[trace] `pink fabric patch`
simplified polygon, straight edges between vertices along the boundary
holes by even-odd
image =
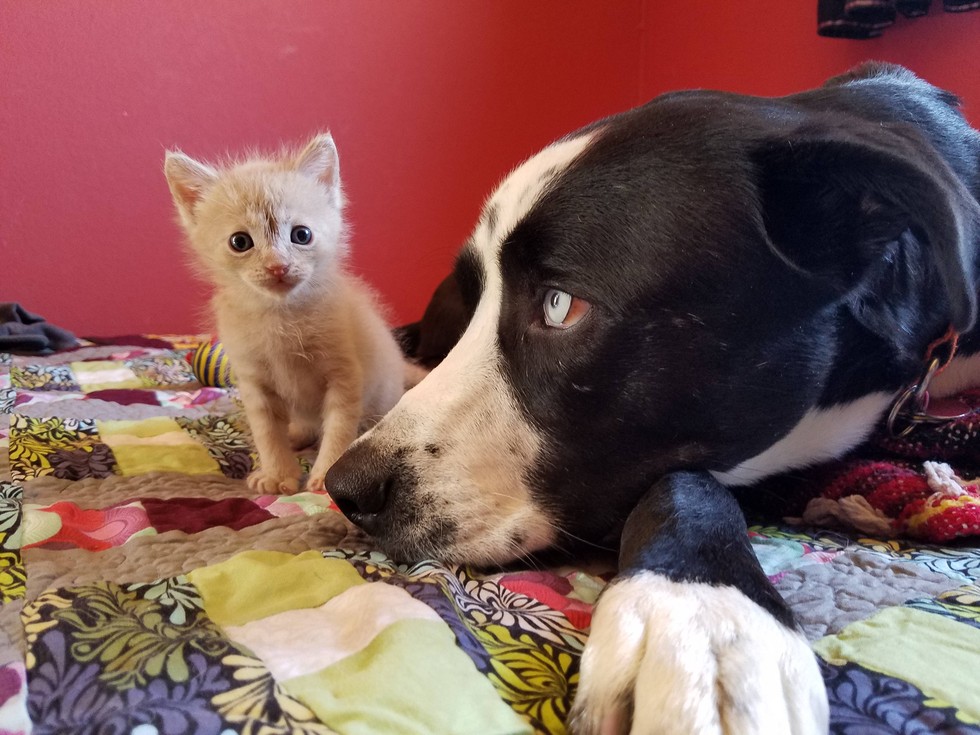
[[[25,679],[23,664],[19,664],[15,663],[4,666],[0,669],[0,707],[13,697],[19,695],[22,689]],[[0,733],[7,732],[0,729]]]
[[[573,590],[571,583],[563,577],[545,572],[526,572],[506,576],[500,580],[500,585],[508,590],[532,598],[553,609],[563,613],[570,623],[579,629],[588,628],[591,623],[592,606],[579,600],[567,597]]]
[[[59,502],[41,510],[59,515],[63,526],[55,535],[36,544],[29,544],[24,547],[41,546],[54,549],[75,547],[93,551],[98,551],[122,545],[136,533],[149,527],[147,515],[142,508],[130,505],[110,508],[102,510],[82,510],[76,504],[68,502]]]

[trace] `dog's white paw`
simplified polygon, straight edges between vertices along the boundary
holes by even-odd
[[[247,485],[250,490],[263,494],[275,494],[292,495],[299,491],[299,475],[295,476],[279,476],[266,472],[260,468],[253,471],[246,479]]]
[[[649,571],[615,582],[601,595],[581,664],[580,683],[569,721],[575,735],[647,735],[695,735],[719,734],[825,735],[828,730],[828,702],[818,665],[807,641],[733,587],[674,582]]]

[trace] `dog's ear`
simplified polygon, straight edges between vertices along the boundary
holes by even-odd
[[[920,133],[908,126],[863,126],[850,123],[804,127],[763,143],[755,152],[764,224],[775,252],[794,269],[814,276],[841,293],[854,292],[875,270],[875,266],[891,255],[900,239],[914,237],[921,245],[929,262],[921,265],[937,275],[945,290],[951,325],[964,332],[974,324],[977,308],[974,273],[974,252],[980,232],[980,206],[953,171]]]

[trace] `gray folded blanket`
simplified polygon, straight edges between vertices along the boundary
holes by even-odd
[[[79,344],[77,338],[70,332],[60,327],[48,323],[40,316],[29,312],[17,303],[0,303],[0,352],[6,352],[37,355],[47,355],[59,350],[75,347]]]

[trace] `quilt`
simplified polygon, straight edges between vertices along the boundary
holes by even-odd
[[[606,560],[576,566],[486,570],[427,561],[410,565],[386,557],[346,523],[325,493],[305,492],[290,497],[254,495],[243,481],[257,459],[235,389],[202,386],[194,377],[188,357],[204,337],[143,335],[86,342],[81,348],[44,357],[0,357],[0,733],[262,734],[563,733],[594,603],[611,574]],[[793,523],[768,521],[749,527],[753,547],[771,579],[793,608],[819,657],[830,697],[833,733],[980,733],[980,557],[973,528],[970,449],[942,455],[942,445],[917,440],[921,456],[899,459],[894,445],[824,471]],[[966,423],[960,449],[976,434]]]

